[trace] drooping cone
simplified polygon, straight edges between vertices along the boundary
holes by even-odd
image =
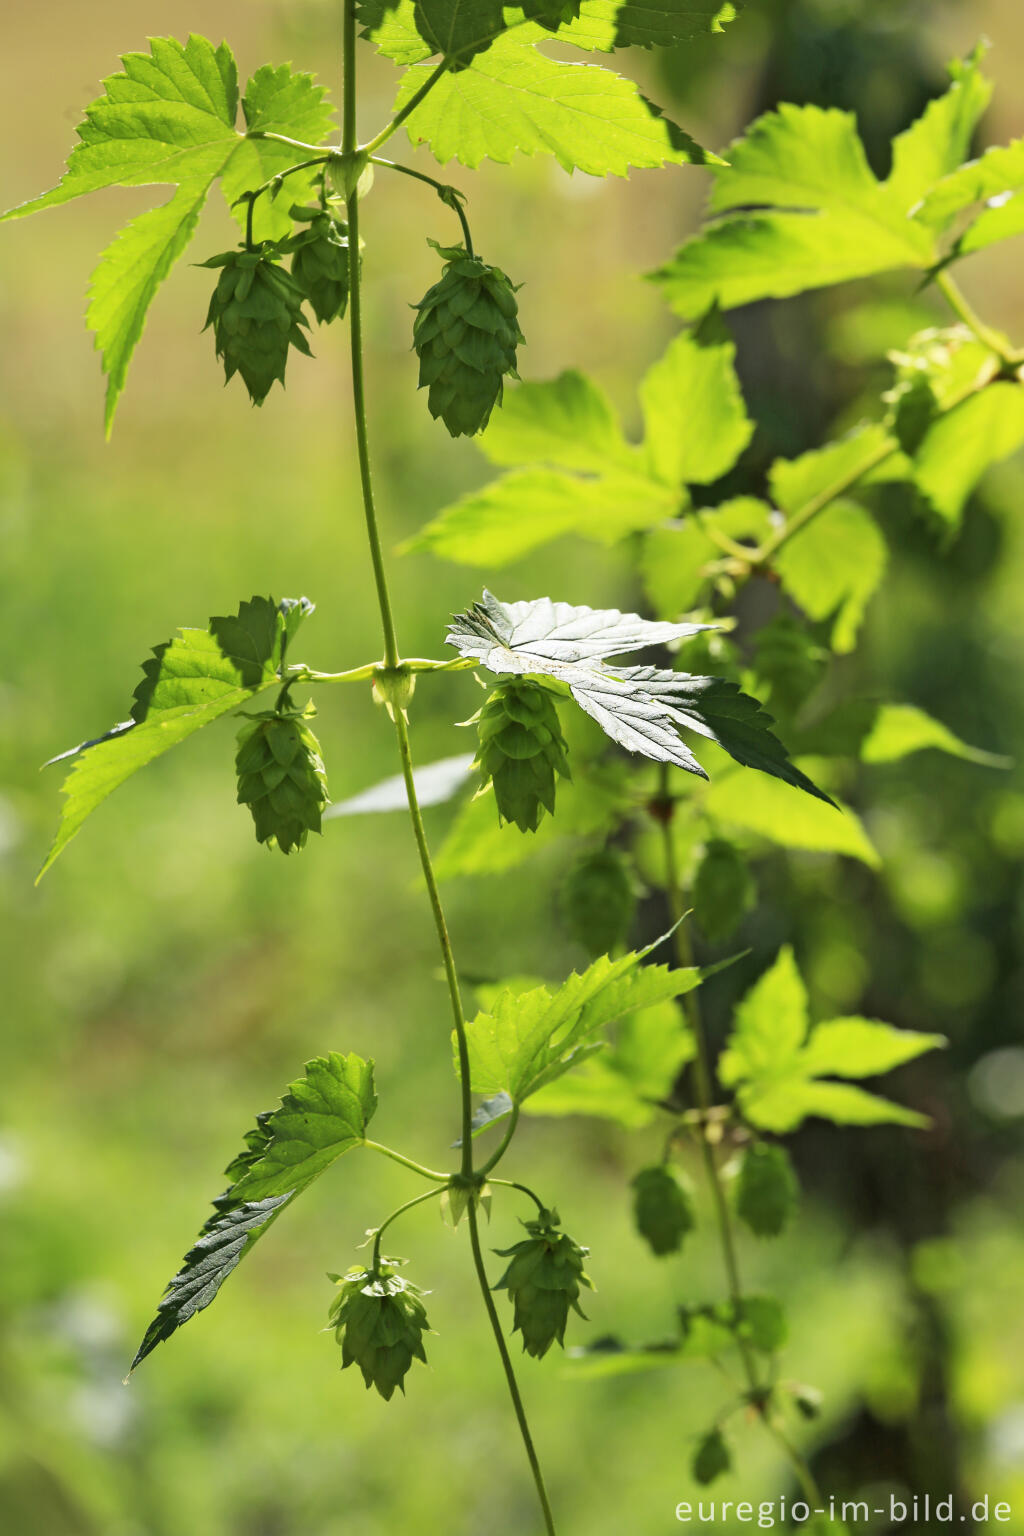
[[[595,957],[612,951],[627,938],[636,905],[634,882],[628,862],[616,848],[602,848],[583,854],[569,870],[559,893],[560,911],[568,932]]]
[[[799,1183],[789,1155],[783,1146],[776,1143],[754,1142],[745,1151],[738,1176],[735,1195],[737,1213],[749,1228],[759,1236],[772,1237],[780,1234],[795,1214],[799,1201]]]
[[[319,323],[326,324],[344,315],[349,295],[349,244],[346,227],[328,213],[299,208],[292,211],[305,217],[314,212],[308,226],[287,243],[292,251],[291,275],[311,305]]]
[[[426,1363],[423,1336],[430,1328],[421,1297],[424,1292],[395,1272],[404,1259],[383,1259],[376,1270],[356,1266],[337,1279],[338,1293],[331,1305],[329,1317],[342,1351],[342,1369],[358,1363],[367,1388],[374,1387],[388,1401],[398,1387],[404,1392],[404,1380],[414,1358]]]
[[[509,1249],[494,1251],[512,1260],[494,1289],[506,1289],[513,1301],[515,1330],[522,1331],[524,1351],[538,1358],[542,1357],[556,1340],[562,1346],[570,1307],[585,1318],[578,1300],[581,1286],[594,1288],[582,1266],[589,1250],[576,1244],[566,1233],[560,1231],[557,1213],[547,1209],[539,1213],[537,1220],[523,1223],[530,1236]]]
[[[479,745],[475,764],[486,780],[492,780],[500,819],[514,822],[523,832],[536,831],[545,809],[554,813],[556,774],[570,778],[566,744],[562,736],[556,710],[551,697],[539,686],[516,679],[496,685],[476,717]]]
[[[662,1256],[678,1251],[686,1234],[694,1228],[696,1218],[691,1194],[672,1168],[663,1164],[643,1169],[632,1179],[634,1219],[637,1230],[647,1242],[655,1255]]]
[[[306,294],[280,262],[277,250],[265,246],[252,251],[243,248],[218,255],[200,265],[221,269],[220,278],[212,296],[204,329],[213,327],[216,353],[223,362],[227,381],[239,372],[254,404],[261,406],[276,379],[284,386],[289,347],[294,347],[306,355],[312,355],[302,328],[309,328],[301,307]]]
[[[477,433],[485,427],[495,404],[501,401],[504,375],[516,376],[516,348],[524,339],[517,322],[518,309],[514,287],[503,272],[468,254],[462,246],[444,248],[431,241],[446,263],[443,274],[415,308],[414,345],[420,361],[419,385],[428,387],[428,407],[433,417],[442,419],[452,437]]]
[[[304,845],[309,831],[321,832],[321,815],[328,802],[326,778],[318,741],[305,722],[313,711],[310,705],[306,711],[250,715],[239,734],[236,761],[239,803],[248,805],[255,824],[257,841],[275,845],[285,854]]]

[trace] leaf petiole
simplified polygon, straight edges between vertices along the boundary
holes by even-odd
[[[369,1149],[375,1151],[418,1174],[423,1177],[443,1185],[447,1185],[450,1179],[450,1174],[428,1169],[424,1166],[388,1147],[370,1140],[364,1140],[363,1145]]]

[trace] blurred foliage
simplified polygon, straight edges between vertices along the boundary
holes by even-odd
[[[230,725],[154,768],[105,808],[43,889],[31,887],[55,819],[56,785],[36,764],[125,714],[138,660],[158,638],[256,591],[305,591],[319,601],[317,659],[339,667],[369,660],[377,633],[358,506],[342,339],[324,336],[259,418],[221,391],[201,328],[206,275],[185,269],[156,305],[113,445],[103,446],[100,380],[79,315],[91,255],[140,200],[117,192],[4,234],[0,484],[5,679],[0,687],[0,891],[6,1024],[0,1050],[0,1528],[17,1536],[365,1536],[385,1530],[512,1535],[534,1519],[498,1376],[454,1235],[425,1207],[403,1232],[440,1336],[405,1400],[379,1404],[344,1379],[326,1325],[331,1285],[366,1228],[409,1191],[400,1169],[364,1160],[358,1181],[323,1182],[229,1285],[216,1329],[205,1318],[129,1388],[120,1385],[132,1348],[244,1128],[310,1054],[332,1047],[375,1056],[387,1091],[378,1134],[412,1120],[425,1162],[436,1163],[456,1133],[444,997],[402,818],[341,819],[297,861],[255,847],[244,808],[233,807]],[[792,852],[759,862],[760,900],[730,942],[752,954],[708,986],[709,1017],[720,1038],[732,1003],[782,941],[794,943],[820,1015],[854,1010],[950,1035],[952,1050],[907,1071],[907,1099],[933,1115],[931,1133],[846,1133],[809,1124],[794,1147],[809,1204],[781,1246],[747,1245],[750,1279],[785,1296],[792,1334],[786,1368],[825,1389],[815,1470],[830,1492],[914,1485],[1010,1501],[1009,1532],[1024,1533],[1024,1232],[1024,1039],[1024,782],[935,753],[861,769],[855,799],[884,865]],[[594,373],[624,412],[671,326],[652,287],[637,280],[695,224],[705,177],[687,167],[608,186],[532,164],[460,175],[489,254],[523,280],[524,378],[578,365]],[[720,144],[780,97],[854,108],[874,157],[938,84],[944,57],[991,33],[997,104],[986,138],[1009,137],[1024,52],[1024,26],[1013,0],[755,0],[726,36],[636,68],[686,97],[701,142]],[[894,564],[851,667],[871,694],[914,701],[973,743],[1024,756],[1022,466],[993,471],[954,542],[938,543],[899,489],[884,494]],[[23,7],[5,21],[9,79],[0,152],[9,202],[49,184],[97,78],[148,32],[228,34],[246,66],[286,54],[334,79],[336,10],[316,0],[210,0],[201,14],[170,0],[161,6]],[[597,1382],[572,1381],[553,1359],[523,1363],[523,1382],[568,1533],[659,1532],[694,1489],[688,1469],[713,1377],[704,1364]],[[452,445],[416,401],[409,304],[432,281],[433,258],[420,234],[446,234],[446,214],[404,186],[379,186],[367,208],[371,398],[381,502],[395,544],[486,473],[472,445]],[[653,1266],[631,1228],[629,1178],[658,1155],[657,1134],[564,1120],[531,1122],[522,1134],[521,1174],[558,1198],[566,1223],[592,1250],[591,1334],[664,1332],[675,1296],[717,1288],[719,1255],[698,1232],[678,1257]],[[934,313],[906,284],[878,283],[742,312],[735,327],[762,460],[805,447],[853,416],[885,347],[903,340],[907,308]],[[461,956],[472,976],[559,975],[584,955],[560,923],[557,890],[568,866],[552,848],[532,870],[453,881],[447,898]],[[338,692],[317,720],[337,800],[393,772],[390,731],[367,694]],[[477,591],[467,574],[416,553],[394,566],[403,644],[410,654],[436,653],[444,619]],[[520,592],[550,590],[570,601],[633,603],[614,554],[570,543],[515,567]],[[465,748],[450,726],[480,702],[472,680],[452,676],[419,689],[412,718],[421,761]],[[1024,335],[1018,245],[974,257],[964,280],[995,324]],[[718,1488],[728,1497],[769,1498],[787,1487],[755,1431],[741,1426],[740,1473]],[[394,87],[390,67],[366,57],[366,120],[380,119]],[[489,1245],[506,1246],[519,1234],[513,1211],[502,1206]],[[231,240],[226,213],[203,222],[211,250]],[[558,1175],[571,1159],[575,1183],[565,1201]]]

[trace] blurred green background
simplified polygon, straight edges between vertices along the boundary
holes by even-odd
[[[210,276],[184,264],[155,304],[110,444],[102,442],[100,371],[80,319],[90,264],[121,222],[148,205],[145,192],[109,192],[2,233],[1,600],[0,946],[5,1024],[0,1051],[0,1531],[15,1536],[373,1536],[388,1531],[490,1536],[534,1530],[532,1495],[463,1245],[425,1206],[399,1237],[431,1299],[432,1361],[389,1406],[364,1391],[321,1330],[331,1292],[324,1272],[347,1267],[364,1230],[415,1189],[394,1165],[355,1154],[316,1187],[232,1279],[220,1302],[122,1387],[127,1362],[247,1126],[312,1054],[331,1047],[375,1056],[382,1104],[374,1133],[436,1167],[456,1130],[446,1000],[403,818],[334,821],[300,859],[266,854],[234,799],[229,725],[143,774],[102,809],[40,889],[31,885],[57,816],[57,770],[38,776],[40,761],[124,715],[140,662],[154,642],[257,591],[315,598],[301,653],[318,667],[356,666],[380,650],[357,497],[342,330],[322,334],[260,413],[222,384],[202,322]],[[1024,1533],[1024,1097],[1023,782],[932,754],[869,773],[855,798],[886,861],[880,874],[824,855],[765,859],[761,903],[740,936],[753,953],[709,998],[714,1021],[784,940],[794,941],[822,1011],[857,1011],[949,1034],[952,1048],[917,1081],[935,1121],[929,1134],[807,1130],[795,1147],[809,1195],[793,1237],[743,1252],[752,1289],[778,1289],[792,1317],[786,1372],[825,1389],[825,1416],[804,1435],[827,1491],[929,1490],[1011,1503],[1010,1532]],[[1024,128],[1024,21],[1017,0],[754,0],[729,34],[674,56],[620,60],[701,142],[718,147],[780,97],[855,108],[880,171],[887,141],[941,85],[943,61],[989,33],[997,89],[984,140],[999,143]],[[521,283],[525,378],[585,367],[634,421],[636,382],[674,327],[642,277],[697,221],[707,177],[686,167],[601,184],[536,161],[463,173],[479,249]],[[897,497],[885,514],[898,551],[854,667],[866,690],[918,703],[979,745],[1024,755],[1022,465],[991,473],[956,540],[943,548]],[[288,58],[338,84],[338,7],[317,0],[108,1],[11,8],[5,17],[0,152],[5,206],[52,184],[99,78],[148,35],[196,30],[231,42],[243,71]],[[710,1366],[585,1384],[552,1357],[521,1370],[564,1536],[671,1531],[676,1502],[693,1496],[688,1456],[723,1395]],[[451,443],[416,396],[409,307],[436,275],[424,236],[450,237],[450,218],[425,191],[380,180],[365,210],[371,425],[387,541],[393,545],[488,471],[471,443]],[[575,1120],[526,1122],[515,1169],[557,1201],[568,1228],[593,1248],[590,1333],[663,1334],[675,1303],[719,1293],[719,1255],[701,1238],[672,1262],[654,1264],[630,1230],[627,1183],[654,1141]],[[865,335],[855,308],[869,293],[908,298],[910,279],[737,315],[744,383],[767,419],[761,446],[794,452],[817,441],[881,375],[863,362],[903,334]],[[445,620],[490,578],[500,595],[634,603],[627,565],[613,553],[569,541],[497,578],[411,556],[391,565],[405,653],[438,654]],[[586,958],[558,930],[551,891],[561,865],[557,852],[511,875],[452,882],[446,895],[466,974],[562,974]],[[319,726],[335,800],[394,771],[390,726],[360,688],[322,698]],[[989,320],[1024,339],[1019,244],[975,256],[962,280]],[[472,680],[421,685],[413,719],[420,762],[467,748],[450,724],[476,708]],[[786,1471],[752,1425],[722,1497],[761,1499],[791,1490]],[[385,120],[395,73],[363,50],[362,128]],[[233,242],[226,213],[211,209],[191,251],[195,261]],[[515,1209],[502,1207],[491,1228],[496,1247],[515,1240]],[[430,812],[435,841],[450,812]]]

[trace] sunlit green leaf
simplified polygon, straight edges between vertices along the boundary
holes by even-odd
[[[821,621],[834,615],[832,645],[835,652],[844,653],[853,650],[867,604],[883,578],[888,554],[885,540],[871,515],[857,503],[846,499],[832,501],[826,509],[782,546],[774,562],[785,590],[810,618]]]
[[[640,385],[648,463],[653,476],[674,487],[685,481],[705,485],[727,473],[749,442],[754,428],[747,415],[734,366],[735,346],[722,326],[706,322],[675,338],[659,361],[648,372]]]
[[[755,833],[782,847],[841,854],[858,859],[873,867],[879,867],[881,861],[862,824],[851,810],[840,803],[838,807],[814,800],[775,780],[743,769],[718,773],[703,794],[702,807],[708,815],[723,826]]]
[[[934,421],[914,454],[914,481],[933,509],[952,525],[959,521],[967,499],[988,467],[1015,453],[1024,443],[1024,384],[996,381]]]

